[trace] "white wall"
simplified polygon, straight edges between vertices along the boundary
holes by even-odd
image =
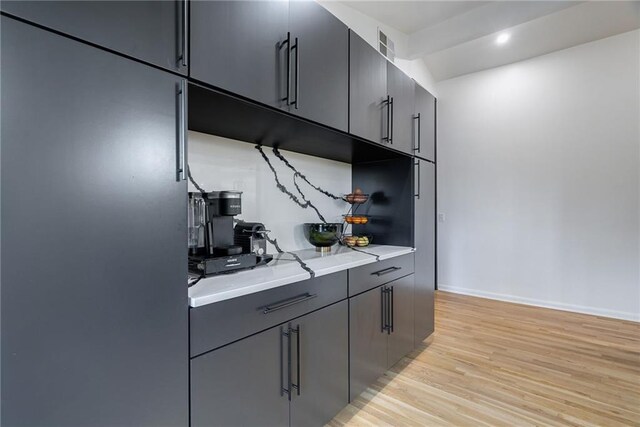
[[[640,176],[640,31],[633,31],[525,61],[438,83],[438,211],[446,214],[446,221],[439,224],[439,289],[640,321]]]
[[[321,0],[317,2],[330,12],[377,50],[378,50],[378,28],[382,29],[394,43],[396,56],[394,63],[409,76],[434,95],[436,95],[436,88],[435,81],[422,58],[414,59],[403,59],[408,57],[408,35],[352,8],[334,0]]]
[[[242,214],[237,217],[250,222],[261,222],[272,231],[271,236],[277,238],[282,249],[287,251],[312,248],[303,235],[302,224],[306,222],[321,222],[312,209],[303,209],[298,206],[277,188],[271,171],[259,153],[252,144],[197,132],[189,131],[188,151],[190,170],[195,181],[207,191],[222,190],[242,190]],[[286,151],[282,150],[284,157],[313,183],[337,195],[349,193],[351,188],[351,164],[344,163]],[[297,181],[305,194],[319,210],[328,222],[342,222],[342,214],[346,212],[349,206],[344,202],[333,200],[313,190],[306,183]],[[278,173],[280,181],[297,196],[293,182],[293,172],[273,155],[270,147],[263,148]],[[197,191],[190,182],[188,191]],[[274,249],[269,245],[269,253],[275,253]]]

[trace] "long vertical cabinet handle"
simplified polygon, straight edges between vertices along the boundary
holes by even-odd
[[[390,316],[389,314],[390,319],[389,326],[389,333],[393,332],[394,330],[394,286],[391,286],[389,291],[390,295],[390,300],[389,304],[390,310],[389,308]]]
[[[299,97],[300,63],[300,51],[298,38],[296,36],[295,40],[295,44],[290,48],[292,52],[295,48],[296,53],[295,66],[295,78],[294,89],[295,99],[290,104],[295,106],[295,110],[299,108]]]
[[[385,292],[386,296],[385,300],[386,310],[386,326],[385,331],[386,329],[387,334],[390,334],[390,327],[391,329],[390,322],[390,303],[389,305],[390,299],[390,289],[385,287]]]
[[[179,145],[178,150],[177,173],[177,181],[186,180],[188,163],[187,162],[187,134],[188,130],[187,111],[187,93],[188,87],[186,79],[181,79],[178,94],[179,101],[178,136]]]
[[[390,295],[391,291],[389,287],[383,286],[381,288],[382,298],[381,296],[382,302],[382,323],[381,332],[385,332],[390,333],[391,323]]]
[[[386,142],[390,142],[390,116],[391,102],[391,98],[388,94],[386,98],[382,103],[386,108],[386,119],[387,121],[386,134],[387,135],[382,137],[382,141]]]
[[[291,35],[288,31],[286,40],[282,43],[281,48],[286,44],[286,53],[287,57],[286,66],[286,93],[285,97],[280,100],[285,101],[287,106],[291,104],[290,99],[290,95],[291,75],[290,71],[291,61]]]
[[[385,289],[386,288],[382,287],[380,288],[381,292],[381,330],[382,334],[385,331],[386,327],[386,300],[385,296],[386,294]]]
[[[418,153],[420,153],[421,149],[421,115],[419,112],[418,117]]]
[[[182,27],[181,54],[179,59],[180,63],[183,67],[187,67],[188,63],[189,39],[188,20],[189,22],[188,11],[188,0],[182,0],[183,9],[182,7],[183,16]]]
[[[420,143],[421,131],[421,115],[419,112],[417,115],[413,116],[413,119],[418,121],[417,122],[416,126],[417,130],[417,143],[418,144],[414,145],[413,151],[421,152],[420,151],[420,147],[421,141]]]
[[[418,175],[416,183],[417,185],[417,191],[414,196],[420,199],[421,188],[420,184],[421,178],[420,171],[421,173],[420,166],[420,162],[419,160],[414,163],[414,164],[417,168]]]
[[[289,325],[285,328],[281,328],[281,350],[282,348],[282,340],[285,339],[287,340],[286,347],[287,357],[287,365],[286,369],[287,375],[287,384],[285,388],[282,380],[283,374],[280,375],[281,381],[281,389],[280,394],[282,397],[285,393],[288,397],[288,400],[291,401],[292,376],[291,357],[292,350],[291,345],[291,329]]]
[[[388,123],[387,130],[387,142],[391,143],[391,132],[392,128],[391,119],[391,111],[392,105],[390,96],[388,96],[387,99],[387,107],[388,105],[387,112],[387,119]]]
[[[393,95],[389,100],[389,129],[389,143],[393,144]]]
[[[433,161],[435,162],[438,160],[436,159],[437,153],[437,102],[438,102],[437,98],[434,98],[434,114],[433,118],[434,122],[434,128],[433,132],[434,144]]]
[[[285,387],[283,378],[285,369],[284,366],[284,353],[283,349],[284,345],[284,340],[288,337],[287,330],[280,326],[280,396],[284,396],[284,394],[288,394],[290,392]]]
[[[299,323],[295,329],[291,329],[289,333],[296,334],[296,383],[291,385],[297,392],[298,397],[301,393],[301,377],[300,373],[301,369],[301,358],[300,349],[301,331]]]

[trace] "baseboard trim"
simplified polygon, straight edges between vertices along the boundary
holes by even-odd
[[[568,304],[529,298],[520,297],[512,295],[489,292],[472,289],[453,286],[449,286],[444,284],[438,284],[438,290],[454,293],[491,299],[535,306],[573,312],[612,318],[631,321],[640,322],[640,313],[634,313],[617,311],[592,307]]]

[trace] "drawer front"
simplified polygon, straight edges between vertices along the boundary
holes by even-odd
[[[355,295],[410,274],[414,272],[414,253],[392,258],[352,269],[349,270],[349,296]]]
[[[190,309],[190,353],[193,357],[289,320],[346,298],[347,294],[347,271],[337,273],[308,280],[196,308]]]

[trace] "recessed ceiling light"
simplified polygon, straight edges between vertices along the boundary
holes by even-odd
[[[510,34],[506,33],[502,33],[497,37],[496,42],[499,45],[505,44],[510,38]]]

